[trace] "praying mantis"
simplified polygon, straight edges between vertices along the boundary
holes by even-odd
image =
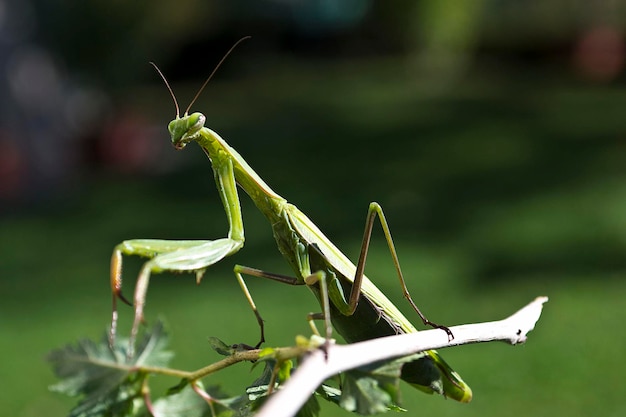
[[[229,230],[226,237],[214,240],[173,240],[139,239],[125,241],[115,246],[111,260],[111,283],[113,298],[113,310],[110,336],[112,344],[115,337],[118,317],[117,299],[134,306],[134,320],[130,336],[130,356],[140,326],[143,320],[146,295],[151,274],[167,271],[195,273],[199,282],[206,268],[239,251],[244,245],[244,229],[238,191],[238,186],[249,196],[257,208],[269,221],[279,250],[294,272],[294,276],[276,274],[240,265],[234,266],[234,274],[254,313],[260,328],[261,337],[257,347],[265,341],[263,321],[243,278],[244,275],[267,278],[292,285],[308,286],[322,306],[322,313],[309,314],[308,319],[314,330],[313,320],[324,319],[327,341],[330,336],[332,326],[349,343],[380,337],[418,331],[385,295],[364,275],[364,271],[372,230],[377,217],[380,223],[405,297],[426,325],[442,329],[452,338],[451,330],[428,321],[412,300],[405,282],[387,221],[380,205],[374,202],[369,205],[359,259],[355,265],[335,246],[303,212],[272,190],[235,150],[215,132],[205,126],[206,116],[197,112],[189,114],[191,107],[217,69],[242,39],[232,47],[199,90],[182,117],[174,93],[159,69],[153,65],[165,82],[176,106],[176,118],[167,125],[173,145],[178,151],[195,141],[208,157],[211,163],[217,188],[228,220]],[[434,350],[421,352],[420,357],[404,365],[401,378],[426,393],[438,393],[461,402],[469,402],[472,397],[471,389]],[[139,256],[149,258],[140,270],[132,304],[122,294],[122,256]]]

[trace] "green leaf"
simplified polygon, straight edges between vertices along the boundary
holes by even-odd
[[[146,331],[145,336],[137,348],[135,356],[131,361],[134,366],[166,367],[170,361],[174,356],[173,352],[165,350],[168,342],[168,336],[164,329],[163,323],[159,321],[150,330]],[[128,342],[125,340],[119,340],[116,344],[115,349],[119,351],[120,349],[126,352]]]
[[[287,380],[291,375],[292,369],[293,371],[293,361],[291,360],[285,360],[280,363],[280,365],[277,376],[277,380],[280,384],[281,383]]]
[[[396,405],[399,401],[399,379],[404,359],[389,361],[377,362],[344,373],[342,380],[342,391],[339,405],[346,410],[360,414],[367,415],[381,413],[390,410],[402,410]]]
[[[82,340],[76,344],[52,351],[47,358],[60,382],[51,386],[51,390],[71,396],[82,396],[80,403],[70,412],[70,417],[123,416],[139,415],[143,408],[142,384],[147,377],[146,373],[138,372],[132,367],[141,366],[164,366],[171,359],[172,354],[164,349],[167,342],[167,338],[161,323],[157,323],[146,335],[138,347],[136,356],[131,361],[126,358],[127,340],[118,340],[113,349],[109,345],[106,333],[99,343],[89,340]]]
[[[178,384],[169,388],[168,389],[166,393],[168,395],[172,395],[177,394],[179,393],[189,385],[189,381],[188,380],[183,378]]]
[[[267,395],[267,391],[270,383],[276,362],[274,359],[268,359],[262,363],[264,364],[264,368],[262,373],[251,385],[246,388],[246,393],[252,402],[258,399]],[[258,362],[253,365],[255,366],[260,362]]]
[[[326,400],[335,404],[340,405],[341,395],[342,393],[340,389],[324,384],[323,384],[316,390],[316,394],[320,396]]]
[[[379,386],[376,379],[363,375],[358,375],[358,373],[350,373],[345,375],[342,396],[340,402],[340,406],[349,411],[356,412],[360,414],[372,414],[381,413],[387,411],[389,406],[392,402],[391,395]]]
[[[264,361],[264,368],[262,373],[250,386],[246,388],[246,395],[247,401],[240,401],[238,405],[236,417],[246,417],[255,413],[264,403],[268,398],[268,388],[271,381],[273,372],[275,371],[277,362],[275,359],[267,357]],[[315,417],[319,415],[320,408],[316,396],[312,394],[296,415],[298,417]],[[278,369],[277,383],[287,380],[293,368],[293,362],[289,360],[282,361]]]
[[[198,381],[194,383],[198,389],[202,390],[214,400],[211,405],[188,385],[178,393],[161,398],[154,402],[154,411],[156,416],[177,417],[229,417],[235,413],[229,406],[229,401],[233,403],[235,399],[225,400],[217,400],[227,396],[218,387],[214,386],[204,389],[202,383]]]
[[[199,396],[188,384],[187,386],[178,393],[161,398],[153,403],[155,415],[171,417],[202,417],[211,415],[211,411],[209,406],[206,401]]]
[[[226,407],[230,410],[232,410],[232,417],[249,417],[253,415],[256,409],[252,407],[253,403],[248,397],[247,395],[241,395],[241,396],[225,399],[220,400],[220,404]]]
[[[208,338],[211,348],[219,354],[225,356],[229,356],[233,354],[235,350],[229,345],[228,345],[218,338],[212,336]]]

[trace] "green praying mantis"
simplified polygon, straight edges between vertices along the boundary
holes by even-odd
[[[359,259],[355,265],[333,244],[305,214],[271,189],[236,151],[215,132],[205,126],[206,116],[197,112],[189,114],[189,110],[215,72],[224,60],[243,38],[233,46],[216,67],[196,95],[182,117],[174,93],[159,69],[153,65],[165,82],[176,106],[176,118],[167,125],[173,146],[178,150],[195,141],[208,157],[211,163],[215,180],[229,224],[228,237],[214,240],[172,240],[138,239],[124,241],[114,248],[111,263],[111,282],[113,297],[113,312],[110,339],[114,341],[118,317],[117,299],[134,306],[134,320],[130,336],[130,356],[140,326],[143,320],[147,290],[151,274],[167,271],[195,273],[199,282],[206,268],[239,251],[244,246],[244,229],[237,186],[243,189],[270,223],[278,249],[294,271],[294,276],[281,275],[239,265],[234,266],[234,274],[250,305],[260,327],[261,336],[257,348],[265,341],[263,321],[243,278],[244,275],[267,278],[292,285],[302,285],[310,288],[321,304],[322,313],[309,314],[308,319],[314,330],[313,320],[324,319],[327,341],[330,336],[331,324],[348,343],[403,333],[418,331],[390,300],[363,274],[375,218],[379,219],[404,295],[425,325],[442,329],[452,338],[451,330],[428,321],[412,300],[405,282],[387,221],[380,205],[374,202],[369,205]],[[461,402],[469,402],[472,397],[472,390],[433,349],[421,353],[418,358],[404,365],[401,378],[426,393],[438,393]],[[122,294],[122,259],[124,255],[134,255],[149,258],[139,272],[132,304]]]

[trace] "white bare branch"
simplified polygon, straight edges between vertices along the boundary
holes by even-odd
[[[267,402],[258,413],[256,417],[289,417],[295,415],[311,394],[325,379],[345,371],[377,361],[405,356],[422,351],[479,342],[504,341],[513,345],[526,342],[527,334],[533,329],[541,314],[543,304],[548,301],[548,297],[537,297],[534,301],[504,320],[449,327],[455,338],[450,342],[446,333],[438,329],[427,330],[413,333],[374,339],[362,342],[345,345],[331,345],[328,350],[328,359],[320,349],[312,352],[305,358],[289,380]]]

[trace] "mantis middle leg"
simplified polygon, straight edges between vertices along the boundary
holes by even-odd
[[[234,272],[241,287],[244,292],[249,303],[254,312],[261,329],[261,341],[256,345],[257,349],[264,341],[264,328],[263,321],[249,292],[242,275],[243,274],[256,277],[266,278],[283,283],[295,286],[300,285],[312,285],[319,283],[320,287],[322,307],[323,313],[308,313],[307,319],[314,333],[320,335],[312,320],[323,319],[325,323],[325,335],[327,342],[330,338],[332,333],[332,327],[330,315],[330,299],[326,279],[326,274],[322,271],[318,271],[307,276],[303,281],[291,276],[273,273],[240,265],[234,266]]]

